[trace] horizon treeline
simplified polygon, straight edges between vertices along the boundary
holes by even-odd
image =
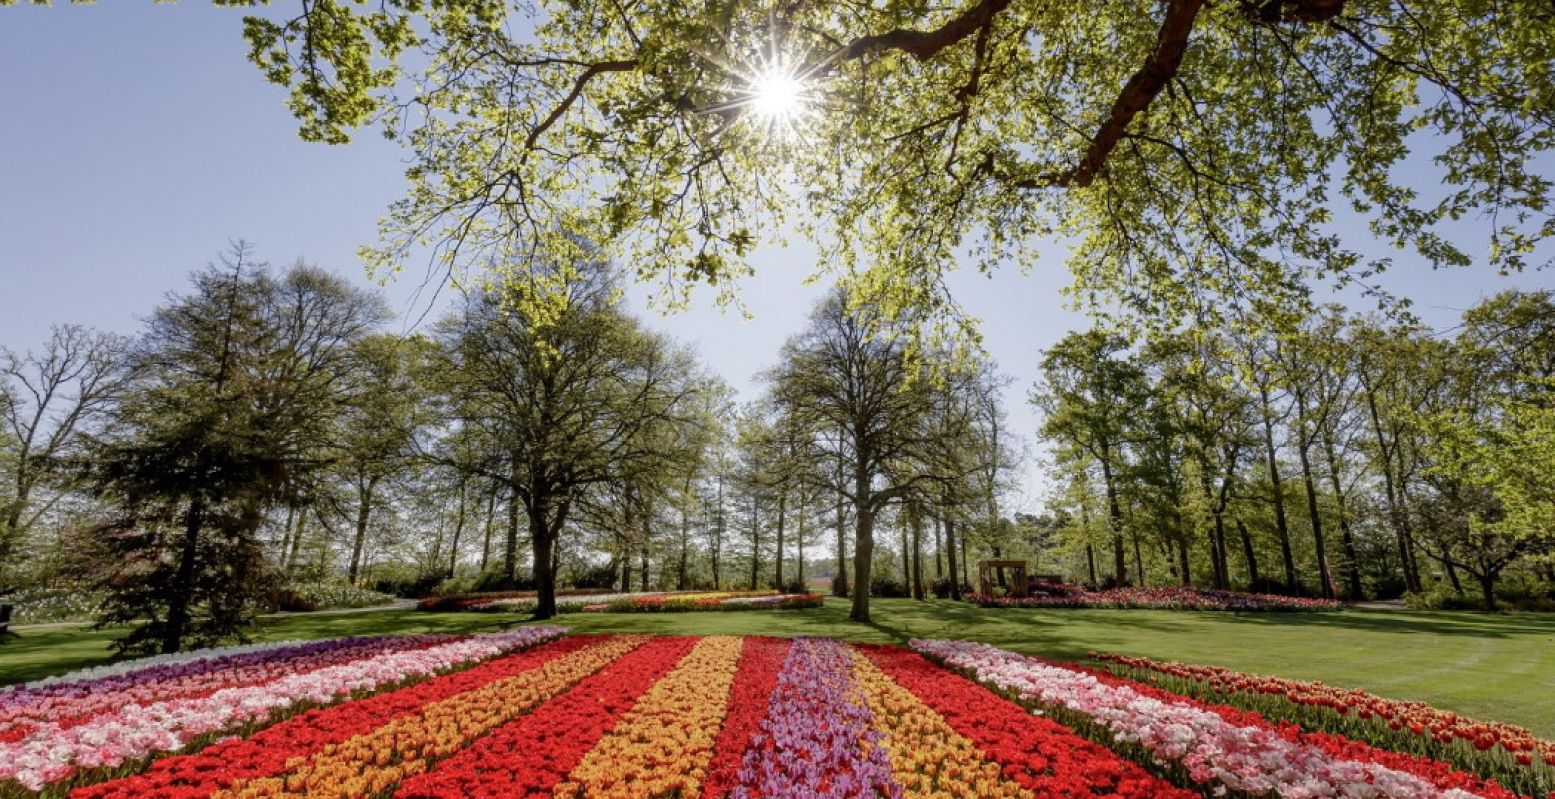
[[[1450,334],[1327,308],[1287,336],[1191,327],[1138,342],[1101,328],[1071,333],[1044,353],[1030,399],[1042,413],[1052,493],[1040,517],[1006,510],[1028,443],[1009,429],[1000,400],[1010,381],[989,360],[962,352],[924,350],[899,321],[828,292],[760,377],[761,393],[745,403],[685,345],[653,331],[620,305],[620,275],[606,262],[567,265],[563,300],[536,307],[520,282],[468,293],[422,333],[389,334],[384,299],[305,263],[272,270],[240,243],[169,296],[134,337],[59,324],[48,341],[26,354],[0,349],[0,591],[65,590],[100,596],[99,620],[132,624],[120,647],[168,652],[237,636],[280,587],[304,581],[348,583],[402,595],[495,588],[537,588],[540,616],[552,615],[558,585],[641,590],[733,587],[802,590],[822,580],[868,621],[870,596],[961,597],[984,558],[1026,559],[1032,573],[1094,585],[1182,585],[1364,599],[1417,595],[1496,605],[1498,592],[1549,593],[1554,451],[1555,299],[1550,292],[1505,292],[1473,308]]]

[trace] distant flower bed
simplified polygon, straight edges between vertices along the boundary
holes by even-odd
[[[0,604],[13,604],[12,624],[34,624],[93,621],[102,607],[103,596],[97,592],[76,588],[28,588],[0,598]]]
[[[607,592],[594,590],[559,591],[555,599],[559,613],[588,612],[678,612],[732,610],[809,608],[819,606],[825,598],[819,594],[780,594],[774,591]],[[417,605],[420,609],[432,611],[463,611],[526,612],[535,608],[536,596],[534,591],[515,591],[428,598]]]
[[[1338,601],[1182,587],[1126,588],[1091,591],[1076,586],[1040,584],[1032,588],[1032,595],[1025,597],[997,597],[975,594],[969,595],[968,600],[985,607],[1068,608],[1144,609],[1271,612],[1290,611],[1327,611],[1343,607]]]
[[[825,597],[819,593],[797,594],[776,594],[769,592],[707,592],[698,594],[666,594],[616,598],[611,601],[580,605],[559,606],[559,611],[606,612],[686,612],[732,610],[791,609],[820,607]]]
[[[532,604],[537,595],[534,590],[513,590],[511,591],[492,591],[451,594],[428,597],[420,600],[417,605],[418,610],[433,611],[510,610],[498,602],[525,601]],[[614,596],[618,594],[609,589],[559,589],[556,593],[559,603],[565,598]]]

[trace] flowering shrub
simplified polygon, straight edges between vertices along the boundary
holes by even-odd
[[[1273,725],[1255,714],[1211,706],[1124,680],[1110,679],[971,642],[914,640],[912,648],[974,676],[979,681],[1092,728],[1120,745],[1140,747],[1155,762],[1178,767],[1192,783],[1208,790],[1288,797],[1358,797],[1362,796],[1512,799],[1515,795],[1492,781],[1485,781],[1430,760],[1378,750],[1335,736],[1302,733],[1297,727]]]
[[[99,592],[74,588],[26,588],[0,598],[0,603],[13,605],[12,623],[17,625],[91,621],[96,618],[102,607],[104,596]]]
[[[391,595],[346,584],[326,582],[291,583],[277,592],[277,605],[279,610],[296,611],[373,607],[391,604],[395,598]]]
[[[1471,719],[1418,702],[1386,699],[1360,690],[1340,688],[1323,684],[1241,673],[1212,666],[1200,666],[1121,655],[1092,653],[1090,657],[1113,665],[1117,672],[1177,691],[1228,703],[1271,717],[1298,721],[1303,728],[1324,730],[1367,741],[1384,748],[1415,753],[1451,763],[1521,792],[1540,795],[1555,791],[1555,742],[1538,739],[1527,729],[1508,724]]]
[[[970,593],[967,600],[985,607],[1079,608],[1194,610],[1203,611],[1240,611],[1259,612],[1336,610],[1343,606],[1338,601],[1185,587],[1122,588],[1094,591],[1072,586],[1055,586],[1044,584],[1033,587],[1033,595],[1025,597],[997,597]]]

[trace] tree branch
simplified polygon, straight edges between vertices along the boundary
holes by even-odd
[[[1093,137],[1085,154],[1077,166],[1057,176],[1052,182],[1057,185],[1089,186],[1100,171],[1109,155],[1124,135],[1129,124],[1141,111],[1145,110],[1176,73],[1180,66],[1197,14],[1204,4],[1204,0],[1172,0],[1157,36],[1156,43],[1145,63],[1126,83],[1113,105],[1109,116]]]
[[[576,101],[589,81],[598,75],[603,73],[632,71],[638,68],[638,61],[634,59],[601,62],[592,64],[577,77],[571,90],[555,108],[530,133],[525,142],[524,153],[532,150],[539,139],[559,118],[565,114]]]
[[[944,49],[955,44],[988,25],[996,15],[1009,5],[1010,0],[982,0],[975,5],[948,21],[938,29],[927,31],[897,29],[881,34],[862,37],[854,40],[845,47],[839,60],[856,60],[868,54],[888,50],[898,50],[908,53],[921,62],[932,58]]]

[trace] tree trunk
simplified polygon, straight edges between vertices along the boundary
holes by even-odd
[[[1271,483],[1277,538],[1280,546],[1287,589],[1294,590],[1298,585],[1284,500],[1281,474],[1279,470],[1273,434],[1273,421],[1269,396],[1267,389],[1260,388],[1266,457]]]
[[[367,479],[365,484],[358,483],[361,487],[352,552],[348,573],[348,583],[355,585],[359,574],[375,490],[380,478],[374,476]]]
[[[780,489],[778,499],[778,506],[776,532],[775,582],[774,587],[781,591],[784,585],[783,574],[785,526],[786,520],[786,492]]]
[[[1180,584],[1187,587],[1192,585],[1189,541],[1185,535],[1179,535],[1176,540]]]
[[[1091,587],[1099,586],[1094,547],[1089,541],[1086,545],[1086,555]]]
[[[753,495],[751,502],[751,527],[752,545],[750,579],[749,589],[753,591],[757,589],[759,578],[760,542],[759,525],[759,499]]]
[[[300,555],[306,529],[308,516],[312,507],[304,505],[300,508],[296,520],[291,547],[284,560],[284,570],[289,575],[294,572]]]
[[[1323,516],[1317,505],[1317,486],[1312,477],[1311,461],[1306,456],[1306,432],[1302,431],[1302,442],[1296,449],[1302,456],[1302,480],[1306,488],[1306,511],[1312,520],[1312,549],[1317,556],[1317,582],[1324,598],[1334,598],[1334,585],[1328,573],[1328,550],[1323,542]]]
[[[1212,587],[1218,590],[1226,590],[1228,580],[1228,572],[1224,542],[1223,522],[1220,508],[1213,490],[1207,464],[1203,458],[1199,458],[1199,487],[1203,500],[1211,515],[1211,525],[1205,532],[1210,551],[1212,570]]]
[[[527,508],[528,523],[534,565],[533,569],[536,587],[536,605],[534,619],[551,619],[557,614],[555,597],[557,556],[556,538],[565,520],[566,504],[552,509],[553,498],[545,495],[544,491],[535,491]]]
[[[1122,526],[1122,515],[1109,457],[1104,457],[1100,459],[1103,474],[1105,490],[1109,506],[1109,529],[1113,552],[1114,580],[1119,587],[1129,584],[1128,580]]]
[[[795,547],[796,551],[796,581],[802,593],[806,592],[807,588],[805,580],[805,523],[807,515],[803,495],[801,494],[796,527]]]
[[[1412,557],[1407,521],[1397,494],[1393,464],[1392,448],[1388,445],[1382,424],[1374,390],[1368,386],[1365,390],[1369,414],[1376,442],[1384,485],[1384,494],[1387,506],[1387,515],[1395,536],[1406,592],[1417,593],[1423,591],[1418,569]]]
[[[723,502],[723,478],[721,475],[718,479],[718,487],[716,495],[717,506],[715,510],[716,516],[714,531],[714,542],[710,554],[713,587],[716,591],[721,585],[721,563],[722,547],[725,531],[725,520]]]
[[[915,511],[912,518],[912,590],[914,598],[921,601],[926,599],[926,595],[923,580],[922,535],[922,513]]]
[[[866,623],[871,621],[869,606],[873,549],[874,544],[873,539],[874,515],[868,506],[867,484],[862,484],[859,495],[861,501],[855,503],[855,533],[853,595],[849,617],[850,621]]]
[[[935,575],[937,579],[943,579],[944,575],[943,550],[943,543],[941,525],[941,521],[936,516],[933,520],[935,555]]]
[[[967,556],[967,533],[964,529],[959,540],[959,546],[961,546],[961,584],[968,587],[972,582],[972,563]]]
[[[1131,534],[1135,561],[1135,572],[1137,576],[1138,582],[1141,586],[1148,584],[1148,580],[1143,563],[1139,533],[1136,528]]]
[[[448,573],[449,577],[453,576],[456,568],[458,557],[460,540],[466,524],[467,479],[462,477],[459,481],[459,488],[456,523],[450,546]]]
[[[620,576],[622,593],[631,592],[632,564],[632,554],[630,542],[623,537],[619,542],[620,552],[618,556],[621,564],[621,571]]]
[[[948,518],[944,520],[944,538],[947,555],[951,598],[957,600],[962,598],[960,573],[958,567],[955,527],[954,520]]]
[[[514,474],[515,483],[511,486],[508,503],[508,522],[504,542],[503,565],[503,580],[509,586],[515,585],[517,580],[517,565],[519,530],[519,511],[522,500],[518,493],[517,474]],[[537,572],[540,564],[536,563]],[[531,518],[531,529],[534,522]]]
[[[836,478],[838,488],[836,506],[836,567],[833,582],[833,595],[839,597],[848,597],[849,591],[847,568],[845,495],[843,491],[843,458],[839,443],[839,449]]]
[[[904,593],[910,596],[912,591],[911,568],[910,529],[906,519],[902,518],[903,514],[899,514],[898,523],[900,534],[901,551],[903,572],[903,577],[902,581]]]
[[[496,500],[499,490],[499,485],[494,481],[489,493],[484,523],[482,550],[479,569],[480,573],[484,574],[489,566],[493,527],[494,529]]]
[[[682,518],[680,548],[677,569],[677,590],[686,590],[689,584],[688,579],[690,528],[690,519],[688,511],[683,505],[681,511]]]
[[[1335,496],[1343,552],[1345,559],[1344,572],[1348,598],[1352,601],[1359,601],[1362,597],[1362,588],[1358,557],[1348,517],[1345,497],[1342,487],[1337,460],[1337,452],[1330,432],[1325,427],[1322,431],[1322,439],[1329,470],[1330,484]]]
[[[1491,570],[1486,570],[1482,574],[1477,576],[1477,578],[1480,584],[1485,605],[1487,611],[1496,611],[1499,609],[1494,592],[1494,586],[1496,578],[1496,573]]]
[[[161,653],[168,654],[179,652],[190,617],[189,608],[192,598],[192,584],[198,556],[198,544],[204,521],[205,499],[197,495],[191,502],[186,514],[184,534],[180,549],[178,569],[168,595],[168,612],[161,642]]]
[[[1236,524],[1243,547],[1245,559],[1249,574],[1249,586],[1256,586],[1260,581],[1257,559],[1249,530],[1240,518],[1236,518]]]

